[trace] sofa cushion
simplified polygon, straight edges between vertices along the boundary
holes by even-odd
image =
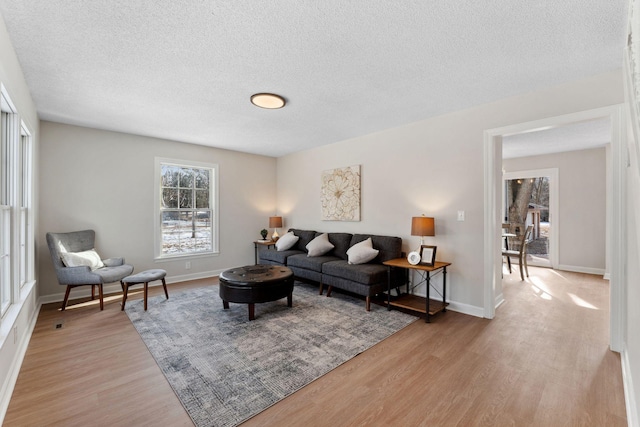
[[[316,232],[312,230],[289,229],[289,231],[293,233],[300,238],[294,248],[300,251],[306,252],[306,248],[307,244],[316,237]]]
[[[304,254],[304,252],[298,250],[292,249],[284,251],[279,251],[270,249],[260,250],[259,255],[261,264],[263,260],[270,261],[270,264],[274,262],[282,265],[286,265],[287,258],[293,255]]]
[[[387,267],[381,264],[361,264],[357,265],[351,264],[344,260],[337,261],[333,261],[322,264],[322,271],[323,275],[328,275],[340,277],[344,279],[354,281],[360,283],[369,285],[384,282],[385,284],[388,278]]]
[[[332,254],[346,260],[347,258],[346,252],[351,245],[352,234],[348,233],[328,233],[329,240],[334,246]]]
[[[327,233],[323,233],[314,238],[310,243],[306,245],[309,257],[315,257],[320,256],[325,254],[334,248],[334,245],[329,241]]]
[[[351,241],[351,246],[365,240],[370,237],[372,240],[373,248],[380,251],[377,257],[372,261],[375,263],[382,263],[391,259],[402,257],[402,239],[398,237],[373,235],[354,234]]]
[[[287,258],[287,266],[291,267],[298,268],[320,272],[322,271],[322,265],[327,262],[333,261],[340,260],[340,258],[332,255],[326,255],[314,257],[309,257],[304,254],[297,254],[291,256]]]
[[[275,244],[277,251],[285,251],[290,249],[296,244],[300,237],[294,235],[292,232],[288,232],[283,236],[278,239]]]
[[[371,238],[365,240],[354,245],[347,250],[348,262],[350,264],[363,264],[368,262],[374,259],[379,254],[379,250],[373,248]]]

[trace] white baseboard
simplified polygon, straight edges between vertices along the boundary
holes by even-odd
[[[555,268],[558,270],[574,272],[590,274],[604,276],[605,274],[605,269],[592,268],[586,267],[575,266],[565,265],[559,265]]]
[[[470,305],[453,301],[449,301],[449,305],[447,308],[447,310],[453,311],[481,318],[484,317],[484,308]]]
[[[631,369],[628,357],[628,353],[625,349],[621,354],[621,361],[623,385],[624,387],[625,403],[627,414],[627,423],[629,427],[640,427],[637,403],[635,397],[634,387],[631,373]]]

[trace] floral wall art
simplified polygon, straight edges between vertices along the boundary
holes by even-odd
[[[328,170],[322,172],[321,194],[322,220],[345,221],[360,221],[360,165],[353,166]]]

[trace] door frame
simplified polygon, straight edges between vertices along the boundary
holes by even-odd
[[[558,168],[544,168],[546,169],[528,170],[505,172],[502,175],[502,189],[504,189],[504,181],[519,178],[526,178],[549,177],[549,214],[552,231],[549,241],[549,261],[552,268],[556,268],[559,264],[559,181],[559,173]],[[501,201],[502,208],[501,219],[505,217],[504,206],[504,194],[502,194]]]
[[[486,130],[484,132],[484,236],[484,317],[491,319],[495,316],[495,310],[500,301],[496,301],[496,295],[501,295],[501,237],[499,233],[501,221],[502,151],[502,137],[520,133],[548,129],[582,121],[603,118],[609,118],[611,125],[611,137],[610,160],[607,166],[607,177],[611,191],[607,196],[607,248],[606,252],[607,264],[610,269],[610,331],[609,344],[611,350],[619,352],[623,350],[624,340],[624,326],[626,319],[626,307],[624,303],[624,285],[626,281],[624,263],[626,256],[626,139],[627,129],[624,103],[611,106],[589,110]]]

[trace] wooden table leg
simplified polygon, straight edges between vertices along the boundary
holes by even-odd
[[[292,307],[292,293],[290,293],[287,297],[287,305],[288,307]]]
[[[229,303],[228,301],[224,301],[223,299],[223,309],[229,309]]]

